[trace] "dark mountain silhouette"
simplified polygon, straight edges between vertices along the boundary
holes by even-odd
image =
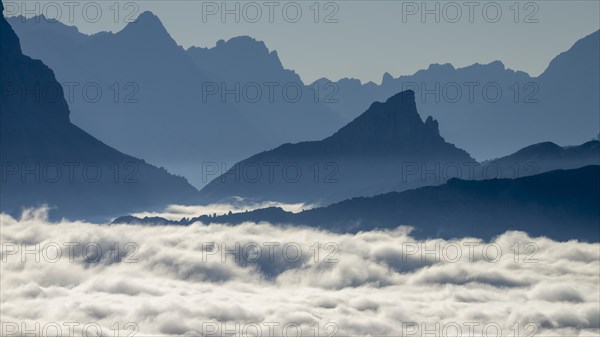
[[[197,221],[236,224],[248,221],[258,222],[263,221],[280,224],[307,225],[335,231],[352,233],[374,229],[395,228],[400,225],[414,226],[415,230],[412,235],[417,238],[437,237],[446,238],[478,237],[488,240],[508,230],[522,230],[533,236],[544,236],[561,241],[575,239],[591,242],[600,242],[600,166],[588,166],[572,170],[558,170],[516,179],[464,180],[452,179],[442,186],[430,186],[402,192],[393,192],[369,198],[355,198],[325,207],[309,210],[294,214],[275,207],[248,212],[214,217],[206,216],[178,221],[161,220],[163,224],[187,225]],[[147,218],[143,219],[127,216],[116,219],[114,223],[155,223],[157,219]]]
[[[69,110],[61,85],[56,81],[53,71],[42,62],[23,55],[18,38],[3,16],[0,20],[1,36],[1,78],[3,91],[0,132],[2,179],[0,193],[2,211],[15,215],[24,207],[39,206],[44,203],[56,208],[51,214],[54,218],[61,217],[93,219],[104,219],[126,211],[160,208],[170,203],[182,203],[197,198],[198,192],[184,178],[171,175],[163,169],[156,168],[140,160],[117,151],[91,136],[70,122]]]
[[[214,48],[192,48],[186,51],[174,41],[158,18],[150,12],[145,12],[121,31],[114,33],[100,33],[89,36],[78,32],[73,28],[56,21],[48,22],[42,17],[26,19],[15,17],[9,19],[23,42],[23,49],[27,54],[41,59],[54,69],[60,82],[76,82],[81,84],[73,89],[76,98],[70,103],[73,123],[114,147],[163,166],[176,173],[186,175],[195,186],[202,186],[211,180],[203,177],[204,164],[231,165],[240,159],[283,143],[323,138],[343,125],[342,118],[318,97],[315,103],[315,91],[305,86],[293,72],[284,69],[276,54],[267,50],[264,43],[242,37],[219,43]],[[90,83],[98,84],[104,93],[99,102],[91,102],[82,95],[83,86]],[[119,94],[115,104],[115,89]]]
[[[467,153],[446,142],[439,134],[437,122],[429,117],[424,123],[417,112],[413,91],[405,91],[390,98],[384,103],[376,102],[363,114],[325,140],[283,145],[273,150],[260,153],[236,164],[227,172],[215,179],[202,190],[204,200],[213,202],[231,196],[238,196],[246,198],[292,202],[308,202],[327,203],[357,196],[367,196],[397,190],[402,190],[418,186],[444,183],[438,172],[447,164],[462,165],[477,164]],[[432,175],[426,174],[426,168],[436,172]]]
[[[540,173],[560,169],[572,169],[592,165],[600,165],[600,141],[593,140],[577,146],[572,146],[562,147],[550,142],[539,143],[524,148],[513,154],[497,159],[482,163],[482,175],[478,178],[516,178]]]
[[[371,82],[363,84],[357,79],[343,79],[336,82],[339,88],[340,103],[331,106],[349,121],[366,109],[371,102],[381,100],[399,91],[410,89],[415,91],[420,114],[424,117],[432,116],[440,122],[442,132],[447,140],[466,150],[476,158],[482,160],[496,157],[504,153],[510,153],[528,145],[545,141],[550,141],[560,144],[580,144],[597,135],[600,130],[600,78],[600,30],[577,41],[568,51],[557,56],[540,76],[533,77],[524,72],[507,69],[499,60],[488,64],[477,64],[462,68],[456,68],[449,64],[434,64],[411,75],[394,78],[386,72],[380,85]],[[319,80],[329,83],[328,79]]]

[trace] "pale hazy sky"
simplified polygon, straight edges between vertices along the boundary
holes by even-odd
[[[395,76],[410,74],[433,63],[451,63],[458,67],[501,60],[510,68],[525,71],[535,76],[543,71],[554,56],[567,49],[577,40],[600,29],[600,1],[439,1],[396,1],[392,0],[318,1],[318,11],[314,1],[225,1],[227,8],[239,14],[239,23],[233,13],[223,17],[222,1],[173,0],[147,0],[138,2],[90,1],[77,2],[70,15],[68,1],[36,2],[29,1],[26,5],[30,13],[25,13],[23,2],[4,1],[6,14],[45,14],[49,17],[57,17],[61,11],[60,21],[78,26],[82,32],[91,33],[108,30],[115,31],[122,29],[128,19],[148,10],[159,16],[167,29],[178,43],[186,48],[192,46],[211,47],[219,40],[241,35],[248,35],[265,42],[270,50],[277,50],[284,66],[297,72],[305,82],[312,82],[322,76],[335,80],[346,76],[379,83],[385,71]],[[102,9],[102,15],[95,19],[98,6]],[[431,10],[425,17],[421,15],[425,10]],[[296,15],[298,8],[303,12],[300,16]],[[436,23],[436,5],[439,19]],[[258,18],[258,8],[263,14]]]

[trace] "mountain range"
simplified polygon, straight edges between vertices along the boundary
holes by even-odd
[[[2,185],[0,191],[0,211],[19,216],[24,207],[36,207],[46,204],[54,208],[51,213],[53,219],[65,216],[74,218],[103,219],[135,209],[160,209],[171,203],[180,203],[198,197],[198,192],[185,178],[169,174],[165,169],[152,166],[144,161],[122,153],[106,145],[70,122],[69,107],[65,100],[62,87],[56,80],[53,71],[40,61],[23,55],[18,38],[3,16],[0,20],[1,57],[0,72],[3,91],[0,118],[0,158],[2,170]],[[54,90],[51,96],[46,94],[43,89]]]
[[[600,63],[600,30],[575,42],[571,48],[555,57],[541,75],[534,77],[524,72],[506,68],[500,60],[487,64],[476,64],[462,68],[456,68],[450,64],[434,64],[413,74],[395,78],[387,73],[383,76],[381,84],[363,83],[355,79],[343,79],[336,82],[341,103],[331,106],[350,120],[375,101],[382,100],[402,90],[413,89],[416,94],[419,111],[423,116],[432,116],[439,121],[441,131],[449,141],[466,150],[477,160],[485,160],[516,151],[528,145],[548,141],[560,144],[579,144],[598,137],[600,130]],[[323,83],[330,83],[329,79],[323,79]]]
[[[213,203],[233,196],[260,201],[302,202],[323,206],[353,198],[383,201],[382,195],[421,193],[442,205],[452,205],[454,197],[468,199],[493,194],[481,212],[501,195],[509,197],[516,185],[534,183],[538,180],[522,180],[524,176],[547,177],[544,172],[576,168],[558,179],[589,177],[591,171],[578,169],[588,165],[600,165],[600,141],[589,141],[577,146],[562,147],[548,141],[530,145],[510,155],[478,163],[470,154],[445,139],[444,124],[416,109],[429,106],[417,88],[394,93],[383,102],[376,101],[336,132],[336,125],[345,120],[364,98],[358,91],[338,103],[354,107],[333,112],[332,108],[305,96],[299,102],[244,104],[231,100],[203,101],[206,83],[218,84],[218,90],[236,83],[300,83],[302,90],[310,90],[293,71],[284,68],[275,51],[270,52],[264,44],[246,36],[218,42],[214,48],[180,48],[155,16],[148,11],[118,33],[100,33],[90,36],[57,22],[33,19],[11,18],[33,53],[43,54],[62,69],[62,83],[44,63],[23,55],[18,36],[2,17],[2,123],[1,127],[2,211],[17,215],[23,208],[46,203],[56,208],[53,217],[102,218],[143,210],[159,209],[170,203],[186,204]],[[589,100],[583,97],[594,84],[585,70],[594,41],[589,36],[555,59],[541,77],[548,83],[562,79],[572,84],[580,77],[587,86],[574,96],[582,102],[571,106],[587,113]],[[414,75],[432,79],[476,76],[502,78],[505,84],[516,78],[527,80],[527,74],[508,70],[498,63],[458,69],[437,65]],[[564,220],[576,215],[570,207],[565,218],[560,216],[560,208],[534,190],[534,210],[521,210],[536,226],[548,214]],[[183,178],[116,150],[112,146],[142,154],[153,163],[164,163],[208,184],[199,192]],[[94,104],[70,92],[73,83],[110,88]],[[76,107],[81,122],[111,142],[105,144],[71,122],[70,105]],[[381,87],[371,83],[360,87],[376,96],[399,81],[386,74]],[[274,208],[252,212],[274,219],[288,219],[288,214]],[[371,226],[388,225],[395,210],[383,209],[391,218],[365,218]],[[339,220],[328,218],[332,229],[349,219],[343,230],[352,230],[354,221],[335,213]],[[508,116],[513,128],[529,128],[529,133],[537,135],[538,125],[518,124]],[[486,112],[505,109],[502,102],[491,108],[479,103],[471,104]],[[482,120],[465,119],[462,127],[487,126]],[[458,114],[440,117],[453,125],[467,115]],[[403,216],[423,228],[414,214],[404,210]],[[577,123],[589,120],[578,113],[569,117]],[[287,144],[283,139],[320,139]],[[449,216],[449,227],[457,226],[460,219]],[[240,157],[247,158],[231,166],[228,162]],[[318,225],[318,218],[307,218],[308,223]],[[425,198],[415,209],[425,210]],[[550,112],[539,118],[554,118]],[[53,47],[47,46],[48,41],[57,41]],[[573,126],[563,120],[564,129]],[[286,143],[266,152],[262,150]],[[512,178],[519,182],[493,178]],[[368,214],[375,205],[368,204]]]
[[[375,102],[364,113],[332,135],[322,140],[282,145],[272,150],[262,152],[241,161],[213,180],[201,190],[203,202],[211,203],[235,196],[257,201],[274,200],[293,203],[302,202],[312,204],[324,205],[359,196],[370,196],[393,191],[401,191],[425,185],[439,185],[451,178],[470,179],[517,178],[559,169],[569,169],[592,165],[600,165],[600,141],[593,140],[578,146],[562,147],[550,142],[534,144],[507,156],[479,163],[474,160],[467,152],[445,141],[440,134],[438,122],[430,116],[424,122],[417,111],[414,91],[408,90],[393,96],[383,103]]]
[[[8,19],[22,40],[24,52],[33,57],[40,58],[56,72],[59,82],[66,83],[74,95],[70,104],[74,123],[110,145],[185,176],[196,186],[202,186],[208,182],[203,177],[204,166],[215,163],[231,165],[240,159],[283,143],[322,138],[343,124],[341,117],[328,106],[313,88],[304,85],[295,73],[283,68],[275,52],[270,52],[263,43],[247,37],[242,37],[220,42],[213,48],[192,48],[185,50],[176,43],[156,15],[145,12],[117,33],[103,32],[92,35],[80,34],[77,29],[39,16],[33,18],[13,17]],[[98,89],[103,93],[102,97],[95,99]]]
[[[60,82],[99,83],[109,98],[93,104],[79,98],[71,104],[74,123],[113,146],[184,175],[200,188],[208,183],[208,166],[230,167],[241,159],[285,143],[323,139],[367,110],[372,102],[383,101],[401,91],[414,90],[419,114],[425,120],[429,115],[438,121],[444,138],[479,160],[495,158],[533,144],[549,141],[559,144],[582,144],[600,133],[599,67],[600,31],[580,39],[568,50],[557,56],[540,76],[534,78],[525,72],[508,69],[500,61],[457,68],[449,64],[435,64],[414,74],[395,78],[386,73],[381,84],[363,83],[354,79],[344,79],[334,82],[324,79],[305,85],[295,72],[284,67],[275,50],[270,52],[265,43],[246,36],[219,41],[211,48],[192,47],[185,50],[175,42],[155,15],[147,11],[119,32],[87,35],[59,22],[39,17],[30,18],[14,17],[8,18],[22,40],[26,52],[47,62],[56,72]],[[109,86],[119,82],[122,96],[137,99],[136,104],[114,104]],[[265,83],[292,84],[286,97],[277,89],[271,102],[267,99],[268,91]],[[303,92],[301,101],[291,103],[296,84]],[[252,103],[256,86],[263,87],[261,99]],[[247,94],[226,94],[227,90],[235,90],[236,85]],[[227,137],[215,125],[227,125]],[[124,88],[131,81],[136,85]]]

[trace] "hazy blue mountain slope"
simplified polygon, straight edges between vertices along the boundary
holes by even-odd
[[[528,146],[510,155],[482,163],[481,169],[482,171],[480,178],[485,175],[489,178],[495,177],[512,178],[516,178],[545,172],[560,169],[572,169],[592,165],[600,165],[600,141],[593,140],[577,146],[562,147],[550,142],[544,142]]]
[[[45,203],[56,208],[52,212],[53,217],[85,218],[89,219],[110,217],[125,211],[159,208],[171,203],[184,203],[197,198],[198,192],[184,178],[172,175],[164,170],[147,164],[143,161],[117,151],[91,136],[70,122],[68,105],[63,96],[62,86],[56,81],[53,71],[42,62],[23,55],[18,38],[3,16],[0,20],[1,36],[1,82],[6,91],[2,101],[0,133],[0,154],[2,165],[2,187],[0,191],[0,205],[3,212],[17,214],[25,207],[38,206]],[[40,88],[52,88],[57,91],[55,96],[49,97],[43,94]],[[27,95],[24,88],[29,88]]]

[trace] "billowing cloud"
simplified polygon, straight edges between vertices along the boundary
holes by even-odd
[[[196,223],[189,226],[108,225],[66,221],[49,223],[43,209],[29,211],[19,220],[1,214],[1,316],[3,336],[19,336],[27,330],[37,329],[38,335],[54,336],[58,328],[66,336],[71,328],[74,336],[94,336],[101,328],[105,336],[113,336],[118,328],[122,337],[134,331],[136,336],[225,336],[225,330],[236,336],[314,336],[317,328],[320,336],[425,336],[428,330],[430,334],[468,336],[472,328],[474,336],[515,335],[517,328],[520,336],[576,336],[597,335],[600,330],[600,245],[574,241],[557,242],[544,238],[533,238],[522,232],[507,232],[490,243],[467,237],[456,241],[434,240],[419,241],[411,238],[409,228],[353,234],[339,234],[308,228],[277,226],[265,223],[247,223],[235,226]]]

